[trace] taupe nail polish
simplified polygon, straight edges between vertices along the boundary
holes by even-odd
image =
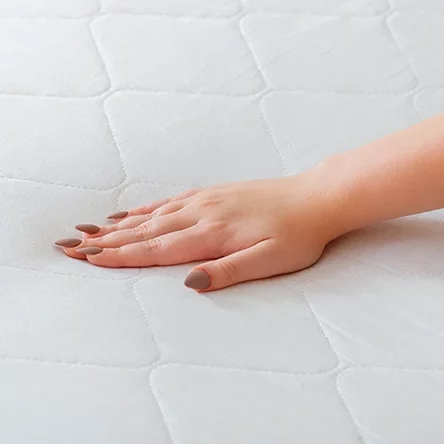
[[[112,214],[107,217],[107,219],[121,219],[126,217],[130,214],[129,213],[128,211],[120,211],[122,212],[117,212]]]
[[[82,242],[82,240],[73,238],[68,238],[66,239],[62,239],[55,242],[55,245],[62,247],[69,248],[73,248],[79,246]]]
[[[209,275],[205,271],[201,270],[197,270],[189,273],[184,283],[186,287],[196,290],[204,290],[211,286],[211,279]]]
[[[80,224],[75,226],[76,229],[81,232],[92,235],[96,234],[100,231],[100,227],[97,226],[92,224]]]
[[[98,247],[84,247],[86,248],[81,248],[75,251],[81,254],[90,255],[95,255],[99,254],[103,252],[103,249]]]

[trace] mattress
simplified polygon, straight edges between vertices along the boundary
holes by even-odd
[[[438,211],[380,224],[350,234],[330,245],[323,259],[314,267],[293,275],[240,285],[202,297],[182,285],[190,265],[163,268],[110,270],[67,258],[52,246],[54,240],[75,235],[75,223],[103,223],[106,214],[175,194],[188,188],[221,182],[297,174],[317,164],[323,157],[359,146],[444,110],[444,4],[439,0],[23,0],[0,1],[0,245],[0,443],[5,444],[210,444],[411,444],[444,442],[444,212]]]

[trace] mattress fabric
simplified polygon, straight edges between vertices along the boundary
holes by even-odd
[[[438,211],[362,229],[333,243],[317,266],[300,273],[235,287],[202,297],[182,286],[189,266],[150,269],[107,270],[67,258],[51,246],[55,239],[73,236],[75,223],[102,223],[106,214],[174,194],[191,187],[221,182],[295,174],[310,168],[326,156],[356,147],[444,110],[444,3],[440,0],[7,0],[0,1],[0,326],[0,444],[145,444],[326,444],[441,444],[444,440],[444,212]]]

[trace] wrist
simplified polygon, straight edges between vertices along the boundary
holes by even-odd
[[[311,171],[312,177],[315,182],[322,204],[325,209],[325,215],[330,241],[335,239],[347,233],[363,227],[373,222],[375,216],[372,209],[371,201],[366,201],[361,189],[359,173],[357,174],[346,154],[340,154],[326,158]]]

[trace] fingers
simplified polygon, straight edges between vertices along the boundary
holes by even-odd
[[[193,220],[185,217],[179,217],[175,214],[172,214],[147,221],[133,228],[119,230],[111,232],[103,236],[87,238],[80,241],[74,245],[69,244],[65,245],[59,245],[65,247],[64,252],[70,257],[78,259],[85,259],[85,248],[94,248],[98,247],[103,249],[116,248],[135,243],[148,241],[157,237],[170,233],[183,230],[192,227],[195,223]]]
[[[84,233],[84,239],[90,239],[104,236],[110,233],[120,230],[134,228],[147,221],[147,216],[130,216],[126,218],[115,224],[97,227],[99,231],[97,231],[94,233],[87,233],[82,229],[85,225],[77,225],[75,228]]]
[[[105,249],[95,254],[87,255],[88,261],[95,265],[105,267],[114,268],[137,267],[146,267],[160,265],[173,265],[180,264],[202,259],[207,253],[201,239],[201,233],[196,225],[186,229],[166,234],[146,241],[129,244],[118,248]]]
[[[145,215],[149,214],[171,201],[171,198],[160,200],[133,209],[128,212],[129,216]]]
[[[91,246],[105,248],[117,248],[129,244],[146,241],[170,233],[186,229],[194,225],[193,221],[184,217],[178,217],[174,214],[150,220],[139,225],[134,228],[124,229],[112,232],[104,236],[85,240],[77,249]]]
[[[174,197],[160,200],[138,207],[129,211],[125,211],[113,214],[107,217],[113,219],[121,219],[129,216],[148,215],[172,202],[177,202],[188,198],[193,196],[202,190],[198,188],[194,188],[186,191]],[[121,216],[119,217],[112,217],[114,216]],[[161,214],[167,214],[166,212]]]
[[[104,236],[110,233],[125,229],[128,229],[137,227],[151,219],[170,214],[180,211],[185,206],[180,202],[171,202],[160,207],[149,214],[145,214],[136,216],[128,216],[121,220],[117,223],[112,225],[98,227],[98,226],[86,224],[77,225],[76,228],[85,234],[82,236],[86,239],[96,238]]]
[[[247,249],[239,251],[223,258],[200,265],[194,268],[188,275],[185,281],[185,285],[200,292],[212,291],[228,287],[241,282],[269,277],[292,271],[285,264],[274,241],[270,240],[265,240]]]

